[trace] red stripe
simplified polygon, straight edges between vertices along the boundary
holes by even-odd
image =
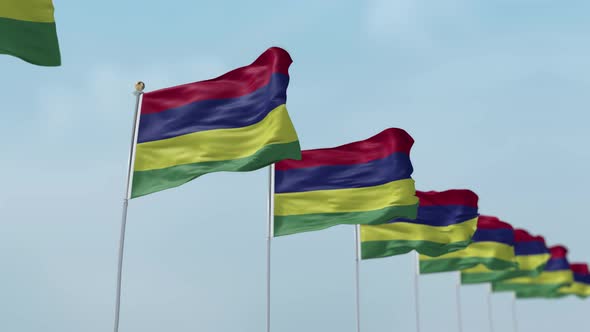
[[[587,264],[583,263],[571,263],[570,266],[570,268],[574,273],[582,275],[589,275],[590,273],[589,269]]]
[[[544,237],[540,236],[533,236],[525,230],[523,229],[515,229],[515,241],[518,242],[543,242],[545,245],[545,241]]]
[[[551,256],[551,258],[565,258],[566,256],[568,251],[566,247],[561,245],[557,245],[550,248],[549,248]]]
[[[389,128],[374,136],[365,140],[351,143],[337,147],[302,151],[302,160],[286,160],[276,163],[276,170],[282,171],[292,169],[308,168],[322,166],[352,165],[366,163],[375,160],[382,159],[394,153],[399,152],[409,154],[414,141],[412,137],[403,129],[393,128]]]
[[[195,102],[213,99],[223,99],[240,97],[251,93],[268,84],[273,73],[279,73],[288,75],[288,68],[293,61],[287,51],[277,47],[272,47],[267,50],[261,55],[250,65],[233,70],[223,75],[213,79],[186,84],[145,93],[143,99],[141,110],[141,114],[146,114],[155,113],[178,107]]]
[[[473,192],[469,190],[459,189],[451,189],[453,190],[441,191],[443,192],[432,191],[424,192],[420,191],[416,191],[416,195],[420,201],[419,206],[434,206],[457,205],[473,207],[478,208],[478,196]]]
[[[499,218],[492,216],[480,215],[478,219],[477,229],[513,229],[513,227],[509,224],[500,220]]]

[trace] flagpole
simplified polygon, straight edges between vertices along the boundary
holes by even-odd
[[[137,134],[139,122],[139,111],[142,99],[143,91],[145,87],[144,83],[140,81],[135,84],[135,92],[136,100],[130,150],[128,162],[128,166],[125,195],[123,201],[120,235],[118,255],[117,285],[116,288],[115,312],[114,323],[114,332],[118,332],[119,328],[120,314],[121,291],[122,279],[123,255],[124,251],[125,234],[127,218],[128,203],[131,195],[131,183],[133,175],[133,170],[135,157]]]
[[[458,332],[462,332],[462,315],[461,298],[461,294],[460,290],[461,284],[461,272],[458,272],[458,278],[456,284],[456,298],[457,314]]]
[[[518,332],[518,323],[517,319],[516,300],[516,295],[515,293],[511,293],[513,294],[512,301],[512,310],[513,326],[514,332]]]
[[[488,314],[489,324],[489,328],[490,332],[494,332],[493,318],[492,313],[492,293],[491,284],[489,284],[489,287],[487,297]]]
[[[420,319],[419,286],[419,276],[420,272],[419,259],[419,253],[415,251],[415,271],[414,282],[415,304],[415,320],[416,332],[420,332]]]
[[[271,326],[271,241],[274,235],[274,209],[275,173],[274,171],[276,166],[272,163],[269,167],[269,182],[268,213],[268,232],[267,241],[266,264],[267,271],[266,272],[266,332],[270,332]]]
[[[360,262],[361,258],[360,239],[360,225],[355,225],[355,257],[356,255],[355,264],[355,279],[356,301],[356,328],[357,332],[361,332],[360,311]]]

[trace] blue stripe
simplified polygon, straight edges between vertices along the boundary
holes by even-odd
[[[528,242],[515,242],[514,248],[515,250],[515,254],[520,256],[529,255],[548,254],[549,251],[543,242],[535,241],[530,241]]]
[[[502,243],[513,246],[514,244],[514,231],[511,229],[507,229],[503,228],[501,229],[477,229],[472,239],[473,242],[497,242]]]
[[[275,171],[275,193],[299,192],[367,187],[380,185],[398,180],[410,178],[413,171],[412,165],[408,155],[402,152],[398,152],[390,155],[385,158],[374,160],[366,163],[349,165],[335,165]]]
[[[583,275],[574,273],[574,281],[581,283],[590,285],[590,275]]]
[[[555,258],[551,258],[547,263],[545,267],[545,271],[552,271],[569,270],[570,268],[568,261],[564,258],[560,258],[556,259]]]
[[[286,103],[286,92],[289,81],[289,76],[274,72],[268,84],[249,94],[237,98],[202,100],[160,112],[141,115],[138,134],[138,143],[160,140],[206,130],[236,128],[252,125],[259,122],[264,118],[275,108]]]
[[[417,218],[414,220],[401,218],[390,221],[390,223],[403,222],[426,225],[433,226],[448,226],[464,222],[472,219],[478,217],[478,208],[474,207],[458,205],[444,205],[440,206],[419,206],[418,211]]]

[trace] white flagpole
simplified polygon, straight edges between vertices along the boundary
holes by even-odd
[[[461,272],[458,272],[458,277],[456,285],[456,297],[457,315],[458,331],[461,332],[463,331],[462,326],[462,317],[461,296],[461,291],[460,293],[461,287]]]
[[[512,301],[512,310],[513,326],[514,332],[518,332],[518,322],[517,318],[516,299],[516,295],[515,293],[511,293],[513,294]]]
[[[356,328],[357,332],[361,332],[360,309],[360,262],[361,258],[360,239],[360,225],[355,225],[355,279],[356,301]]]
[[[266,263],[267,267],[266,284],[266,331],[270,332],[271,326],[271,241],[274,235],[274,210],[275,174],[275,165],[271,164],[269,167],[269,186],[268,209],[268,225],[267,248],[267,259]]]
[[[123,202],[122,215],[119,246],[118,257],[117,285],[116,288],[115,312],[114,325],[114,332],[118,332],[119,328],[121,295],[122,275],[123,259],[125,235],[127,216],[128,204],[131,194],[131,186],[135,157],[137,134],[139,122],[139,111],[141,104],[143,92],[145,85],[142,81],[135,84],[135,91],[136,101],[132,133],[130,150],[128,162],[128,168],[125,194]]]
[[[487,297],[488,314],[489,322],[489,328],[490,332],[494,332],[493,318],[492,309],[492,293],[491,284],[489,284],[489,287]]]
[[[416,332],[420,332],[420,313],[419,290],[419,276],[420,272],[419,257],[419,253],[415,251],[415,271],[414,282],[415,304],[415,320]]]

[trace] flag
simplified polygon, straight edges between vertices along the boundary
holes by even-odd
[[[560,245],[550,247],[550,258],[545,266],[544,270],[536,277],[522,277],[510,279],[492,283],[493,291],[515,291],[518,298],[539,297],[554,297],[558,289],[564,286],[569,286],[573,281],[573,275],[567,259],[567,248]]]
[[[382,225],[361,225],[361,253],[363,259],[376,258],[402,254],[415,250],[420,253],[433,257],[438,256],[466,248],[470,243],[477,226],[478,208],[478,196],[470,190],[450,190],[439,192],[433,191],[425,192],[417,191],[416,195],[419,200],[419,205],[416,219],[399,218]]]
[[[51,0],[0,0],[0,54],[12,55],[32,64],[44,66],[57,66],[61,65],[61,60],[54,16],[54,8]]]
[[[141,107],[133,179],[132,198],[179,186],[207,173],[223,171],[243,172],[255,170],[284,159],[301,159],[301,153],[298,138],[286,108],[286,93],[289,80],[288,69],[292,61],[288,53],[280,48],[274,47],[267,50],[250,65],[233,70],[217,78],[145,93]]]
[[[550,256],[549,251],[542,236],[533,236],[523,229],[516,229],[514,233],[515,235],[515,243],[514,248],[516,261],[519,268],[511,270],[501,270],[497,271],[491,270],[482,264],[475,267],[461,271],[461,283],[468,284],[499,281],[507,279],[525,276],[533,277],[539,275],[543,270]]]
[[[414,142],[410,135],[401,129],[390,128],[368,139],[344,145],[338,147],[303,151],[301,161],[285,160],[276,164],[275,179],[274,235],[277,236],[324,229],[339,224],[381,224],[396,218],[407,218],[412,219],[416,217],[418,200],[415,194],[415,187],[411,175],[413,170],[410,158],[410,150]]]
[[[424,255],[420,255],[420,273],[431,273],[451,271],[458,271],[482,264],[493,270],[513,269],[517,266],[514,253],[514,231],[511,225],[501,221],[496,217],[480,215],[478,219],[477,228],[472,238],[472,242],[466,249],[457,251],[437,257],[429,257]]]
[[[569,286],[562,287],[558,291],[558,296],[574,295],[580,298],[585,298],[590,296],[590,274],[589,269],[587,264],[583,263],[573,263],[569,265],[573,275],[573,283]]]

